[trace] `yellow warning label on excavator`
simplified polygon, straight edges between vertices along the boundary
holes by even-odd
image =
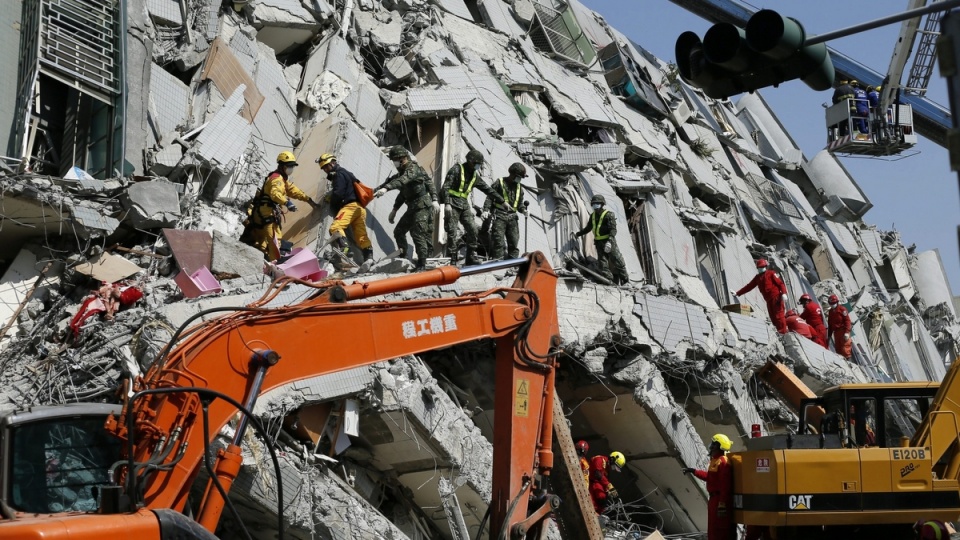
[[[515,407],[514,414],[518,417],[529,417],[529,397],[530,387],[528,379],[517,379],[515,383]]]

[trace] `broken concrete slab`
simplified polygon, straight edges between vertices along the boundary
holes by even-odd
[[[106,283],[114,283],[130,277],[142,271],[143,269],[127,259],[118,255],[107,253],[101,253],[89,261],[78,265],[74,269],[78,272],[91,277],[99,281]]]
[[[214,231],[212,238],[212,261],[210,267],[211,272],[221,280],[261,274],[264,266],[263,255],[261,251],[230,236]]]
[[[143,229],[152,228],[169,227],[175,224],[181,215],[179,203],[179,194],[175,184],[163,180],[155,180],[151,181],[138,182],[128,187],[120,199],[127,212],[126,220],[129,220],[134,227]]]

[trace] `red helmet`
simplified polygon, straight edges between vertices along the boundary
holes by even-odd
[[[838,298],[835,294],[831,294],[828,299],[828,303],[832,304],[836,304],[840,302]]]
[[[576,444],[576,448],[578,453],[582,455],[586,455],[589,450],[589,444],[583,440],[579,440]]]
[[[765,268],[769,265],[766,259],[758,259],[756,262],[756,268]]]
[[[799,303],[803,304],[807,302],[812,301],[812,299],[809,294],[805,293],[804,294],[803,293],[799,299]]]

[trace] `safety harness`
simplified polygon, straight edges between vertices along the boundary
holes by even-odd
[[[459,165],[461,181],[460,180],[459,190],[449,189],[448,192],[451,195],[462,198],[467,198],[469,195],[476,181],[477,175],[476,169],[474,169],[473,175],[467,186],[463,164]]]
[[[609,234],[600,234],[600,228],[602,225],[605,217],[609,210],[604,210],[600,215],[598,220],[596,211],[591,215],[592,232],[593,232],[595,241],[605,240],[609,238]]]

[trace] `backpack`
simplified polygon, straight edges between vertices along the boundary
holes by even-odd
[[[361,207],[365,207],[374,199],[374,189],[366,185],[360,181],[356,180],[353,187],[357,198],[357,202]]]

